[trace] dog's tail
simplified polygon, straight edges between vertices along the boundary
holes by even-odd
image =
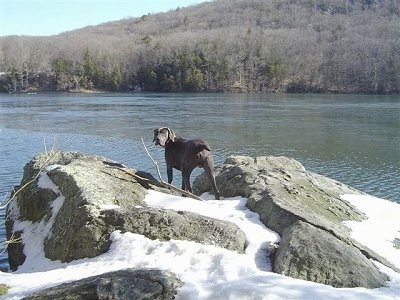
[[[209,152],[211,152],[211,150],[209,146],[205,144],[204,145],[200,145],[197,149],[198,150],[197,155],[197,167],[202,168],[203,168],[205,164],[210,164],[209,160],[211,159],[212,161],[212,157],[211,153],[204,152],[203,150],[205,150]],[[214,163],[212,162],[211,162],[212,164]]]

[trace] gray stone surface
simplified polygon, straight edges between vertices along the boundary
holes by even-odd
[[[383,286],[388,279],[386,275],[380,273],[370,260],[366,259],[359,249],[333,237],[329,232],[319,229],[308,223],[298,221],[283,232],[282,237],[281,245],[273,256],[273,271],[288,276],[320,283],[342,288],[347,287],[358,287],[375,288]]]
[[[235,224],[221,220],[205,217],[191,212],[166,210],[146,207],[138,207],[133,210],[128,211],[114,210],[107,210],[102,213],[100,218],[105,224],[109,224],[114,230],[128,231],[146,236],[151,239],[157,239],[163,241],[167,241],[172,239],[179,240],[189,240],[204,244],[214,245],[241,253],[245,251],[246,236]]]
[[[385,259],[366,247],[351,239],[349,230],[342,221],[361,221],[366,217],[349,203],[340,198],[340,194],[360,194],[361,192],[334,180],[309,172],[296,160],[285,157],[262,157],[234,156],[228,158],[223,165],[216,169],[216,181],[222,197],[236,196],[240,195],[248,198],[247,207],[260,215],[261,221],[269,228],[282,235],[295,224],[302,222],[319,229],[312,232],[318,236],[306,236],[311,233],[302,227],[296,231],[300,235],[304,235],[304,239],[316,241],[314,247],[302,247],[295,259],[287,260],[282,259],[295,247],[290,244],[291,239],[282,239],[279,249],[279,259],[274,261],[274,269],[278,272],[292,277],[327,283],[336,286],[362,286],[372,288],[383,285],[382,276],[370,262],[368,258],[372,258],[392,268],[397,269]],[[341,277],[341,273],[336,274],[332,273],[347,262],[340,263],[342,253],[329,251],[329,248],[319,244],[319,239],[323,240],[323,235],[328,235],[333,243],[339,248],[344,244],[357,253],[362,253],[346,263],[355,267],[363,266],[370,268],[369,273],[374,277],[361,283],[357,279],[358,273],[366,271],[360,267],[360,271],[349,272],[346,282],[329,279]],[[199,194],[212,190],[205,177],[202,173],[194,181],[194,193]],[[315,265],[316,270],[312,270],[308,259],[319,255],[326,258],[319,265]],[[331,268],[331,264],[339,263],[337,268]],[[325,273],[318,271],[319,269],[331,270]],[[359,262],[354,266],[354,260]],[[303,274],[315,274],[319,276]]]
[[[345,239],[348,235],[349,229],[340,222],[344,220],[350,220],[361,221],[365,216],[347,202],[340,199],[339,194],[360,193],[360,192],[336,181],[313,173],[307,172],[301,164],[295,160],[285,157],[261,157],[253,158],[245,156],[235,156],[227,159],[223,165],[217,171],[217,183],[221,192],[225,197],[239,195],[249,198],[247,206],[259,214],[262,221],[268,223],[269,228],[281,234],[289,226],[298,220],[306,219],[318,227],[324,227],[334,231]],[[208,191],[209,187],[202,173],[194,182],[195,192],[200,193]]]
[[[58,286],[36,293],[23,299],[31,300],[38,299],[65,299],[84,300],[91,299],[124,300],[132,299],[139,300],[163,300],[174,299],[176,293],[183,283],[173,273],[159,270],[131,269],[126,269],[87,278],[69,283],[62,284]]]
[[[13,233],[13,223],[16,219],[36,222],[54,220],[51,229],[51,234],[46,237],[44,244],[44,250],[46,257],[64,262],[87,257],[94,257],[107,251],[111,242],[109,238],[112,231],[119,230],[142,234],[149,238],[162,240],[181,239],[215,245],[240,252],[244,252],[246,240],[244,233],[233,223],[217,220],[192,213],[149,208],[144,201],[148,188],[170,193],[168,189],[161,187],[148,174],[125,168],[119,164],[97,156],[66,152],[58,152],[51,155],[41,153],[26,165],[21,187],[33,179],[32,183],[28,184],[18,195],[9,206],[7,212],[7,233],[10,237]],[[13,271],[25,261],[22,242],[8,248],[10,266]],[[50,189],[39,187],[37,174],[42,170],[47,175],[60,191],[56,193]],[[52,204],[61,194],[65,199],[57,214],[53,216]],[[51,167],[42,169],[44,164]]]
[[[41,154],[32,159],[24,168],[24,174],[20,187],[25,186],[7,208],[6,228],[8,237],[15,233],[18,237],[22,232],[13,232],[14,221],[52,222],[51,232],[44,241],[45,257],[66,262],[85,257],[94,257],[107,251],[110,245],[110,235],[114,230],[128,231],[159,240],[181,239],[215,245],[240,252],[245,250],[246,238],[243,232],[234,224],[186,212],[147,207],[144,201],[148,188],[170,193],[171,191],[161,186],[148,174],[130,169],[101,157],[70,152],[58,152],[49,154]],[[241,195],[248,198],[247,206],[258,214],[265,225],[282,235],[282,242],[273,257],[273,271],[293,277],[332,285],[338,287],[353,287],[358,286],[373,288],[384,285],[387,277],[379,272],[371,262],[370,257],[396,270],[383,258],[351,239],[348,228],[342,224],[346,220],[361,221],[366,217],[347,202],[340,199],[339,195],[360,192],[336,181],[307,171],[296,160],[285,157],[256,157],[237,156],[228,158],[224,164],[216,169],[216,178],[222,197]],[[8,246],[10,267],[14,270],[25,261],[22,242]],[[199,194],[212,190],[203,174],[194,180],[194,191]],[[47,177],[59,190],[39,187],[38,179]],[[59,196],[66,197],[57,213],[52,208]],[[114,281],[104,286],[114,286]]]

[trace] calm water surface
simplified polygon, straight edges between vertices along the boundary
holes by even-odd
[[[168,126],[185,137],[203,137],[211,144],[217,164],[221,163],[230,155],[236,154],[256,156],[263,155],[286,155],[299,160],[307,169],[343,182],[370,194],[400,203],[400,96],[328,95],[293,94],[285,95],[165,94],[98,94],[92,95],[38,94],[34,95],[0,95],[0,198],[5,202],[12,187],[18,184],[21,178],[24,164],[36,154],[55,144],[57,149],[82,151],[105,156],[129,166],[156,174],[153,166],[141,145],[141,137],[150,146],[154,127]],[[152,156],[163,166],[163,149],[149,146]],[[4,226],[0,225],[0,238],[4,241]],[[174,182],[179,186],[180,179],[177,175]],[[197,170],[192,176],[192,180],[201,171]],[[5,218],[3,210],[0,218]],[[4,254],[1,258],[4,267]]]

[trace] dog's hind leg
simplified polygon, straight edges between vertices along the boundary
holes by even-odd
[[[208,156],[207,159],[207,163],[204,163],[203,167],[206,175],[212,187],[215,197],[216,200],[220,200],[220,194],[216,184],[215,177],[214,169],[214,165],[213,160],[211,156]]]
[[[195,167],[182,167],[182,189],[191,193],[192,193],[192,191],[190,181],[190,176],[194,168]]]

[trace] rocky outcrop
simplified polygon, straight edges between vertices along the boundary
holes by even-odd
[[[86,257],[94,257],[106,252],[110,245],[110,235],[114,230],[128,231],[144,235],[149,238],[163,240],[180,239],[215,245],[240,252],[245,250],[246,236],[235,224],[198,215],[193,213],[172,211],[147,207],[144,199],[149,188],[169,193],[172,192],[160,186],[150,175],[130,169],[101,157],[69,152],[57,152],[35,156],[25,167],[21,186],[25,186],[16,196],[7,209],[6,228],[8,237],[21,236],[23,241],[24,235],[18,227],[19,221],[31,221],[34,225],[44,221],[49,231],[44,241],[44,251],[47,258],[64,262]],[[10,268],[15,271],[24,261],[23,242],[8,246]]]
[[[221,195],[226,197],[240,195],[248,198],[247,207],[259,214],[262,222],[269,228],[279,233],[282,237],[279,249],[273,257],[273,271],[296,278],[304,279],[339,287],[361,287],[373,288],[385,285],[386,275],[381,274],[371,262],[369,258],[377,260],[393,268],[385,259],[350,238],[349,230],[342,222],[348,220],[361,221],[365,216],[347,202],[340,199],[339,195],[360,192],[336,181],[307,171],[298,161],[285,157],[261,157],[253,158],[245,156],[235,156],[227,159],[223,165],[216,170],[216,179]],[[211,189],[203,173],[196,178],[193,185],[195,193],[200,194]],[[364,277],[360,278],[362,272]]]
[[[176,293],[183,283],[171,272],[155,270],[131,269],[126,269],[87,278],[69,283],[62,284],[58,286],[36,293],[23,299],[29,300],[40,299],[101,299],[124,300],[130,299],[145,300],[163,300],[174,299]]]
[[[6,225],[7,237],[22,238],[22,243],[9,244],[8,249],[10,266],[13,271],[25,261],[24,249],[25,227],[19,225],[31,222],[33,228],[39,225],[43,226],[43,249],[46,257],[64,262],[86,257],[94,257],[109,250],[111,233],[116,230],[132,232],[163,241],[174,239],[181,239],[219,246],[239,252],[245,251],[246,238],[243,232],[233,223],[210,218],[193,213],[148,207],[144,200],[149,188],[171,194],[175,193],[157,182],[151,175],[131,169],[102,157],[72,152],[54,152],[37,155],[25,167],[22,181],[7,209]],[[351,239],[348,228],[342,222],[350,220],[361,221],[365,216],[349,203],[340,199],[339,195],[360,192],[338,182],[306,171],[300,163],[287,157],[257,157],[235,156],[227,159],[224,164],[216,169],[216,181],[223,197],[240,195],[248,198],[247,207],[259,214],[262,222],[282,236],[280,245],[272,257],[273,271],[289,276],[331,285],[337,287],[362,287],[373,288],[383,286],[388,278],[371,263],[370,257],[396,270],[390,263],[369,249]],[[132,270],[100,275],[91,281],[84,280],[51,289],[48,295],[79,295],[94,295],[105,292],[105,298],[120,299],[125,298],[112,298],[109,293],[119,293],[118,289],[126,282],[145,284],[137,290],[164,291],[163,279],[175,276],[160,271],[150,272],[144,270]],[[194,191],[199,194],[212,190],[205,176],[200,174],[194,181]],[[172,278],[174,288],[181,283]],[[158,295],[152,293],[150,298],[157,299]]]
[[[278,273],[297,278],[321,283],[337,287],[363,287],[376,288],[382,286],[387,279],[386,275],[380,273],[370,260],[366,259],[360,250],[338,239],[332,238],[331,234],[308,223],[300,221],[298,221],[286,229],[282,235],[281,245],[277,250],[274,256],[274,266],[273,270]]]
[[[260,157],[254,158],[243,156],[235,156],[227,159],[222,167],[216,170],[218,187],[222,190],[225,196],[240,195],[249,198],[247,205],[250,209],[260,214],[260,219],[271,229],[281,234],[289,226],[300,220],[306,220],[318,227],[323,227],[332,231],[344,238],[348,237],[349,229],[340,222],[347,220],[361,220],[365,217],[352,206],[339,198],[339,194],[360,193],[354,189],[331,179],[307,171],[298,161],[285,157]],[[210,189],[202,175],[195,179],[194,186],[195,192],[200,193]]]

